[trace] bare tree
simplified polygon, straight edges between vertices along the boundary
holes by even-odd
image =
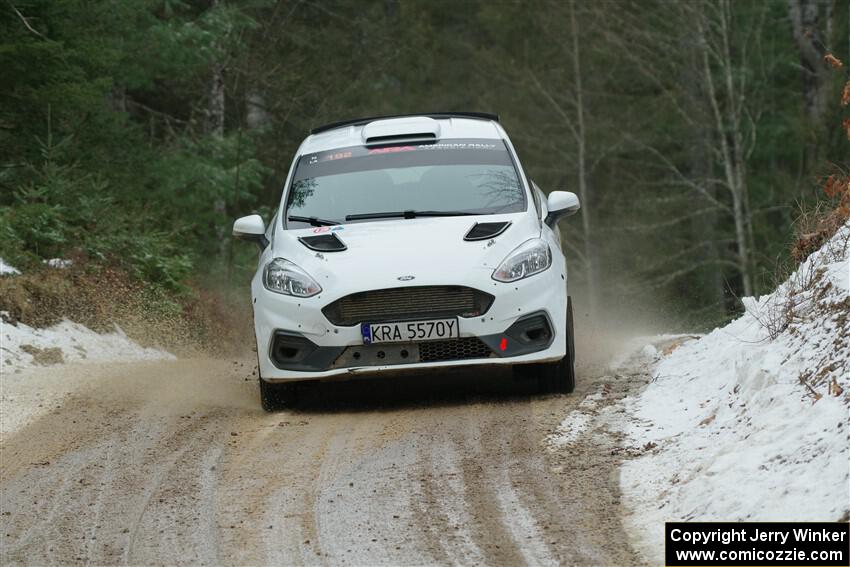
[[[755,291],[754,240],[747,165],[758,140],[758,124],[763,109],[762,96],[767,74],[760,40],[768,5],[737,4],[727,0],[693,0],[674,4],[663,3],[653,16],[647,16],[644,3],[634,2],[630,9],[611,16],[618,22],[613,40],[620,43],[624,54],[659,93],[659,101],[667,103],[681,123],[700,135],[707,147],[711,165],[695,167],[683,165],[672,156],[654,148],[646,148],[650,158],[668,171],[671,180],[683,190],[692,193],[711,206],[711,211],[729,215],[733,233],[724,235],[719,217],[715,236],[720,243],[730,237],[734,244],[733,262],[740,277],[742,293],[752,295]],[[685,83],[683,77],[696,84]]]
[[[761,111],[758,107],[758,99],[754,97],[747,73],[741,72],[744,67],[758,68],[754,61],[750,60],[753,37],[761,33],[764,19],[764,13],[753,22],[750,30],[742,36],[735,36],[732,4],[730,0],[717,0],[712,2],[686,3],[682,9],[695,20],[698,36],[698,45],[701,52],[703,80],[714,120],[717,144],[717,158],[723,170],[723,186],[728,192],[731,199],[739,267],[744,295],[751,296],[754,291],[754,279],[752,218],[747,179],[747,161],[757,142],[757,124]]]
[[[215,44],[211,50],[212,55],[210,62],[209,98],[206,111],[206,132],[218,139],[224,138],[225,130],[225,105],[226,101],[225,84],[225,70],[227,62],[223,50]],[[225,259],[229,243],[228,232],[224,223],[220,221],[216,226],[216,233],[219,249],[219,257]],[[224,194],[220,194],[215,197],[213,204],[213,209],[216,218],[223,219],[226,215],[226,202]],[[218,0],[212,0],[211,10],[215,10],[224,5]],[[225,43],[228,38],[224,37],[219,40]]]
[[[208,133],[216,137],[220,138],[224,137],[225,97],[224,67],[220,61],[212,61],[210,72],[209,95],[208,107],[206,112],[207,124],[206,129]]]
[[[581,213],[583,250],[580,256],[583,261],[588,290],[589,308],[591,312],[595,311],[598,297],[596,255],[594,248],[595,232],[593,218],[591,174],[593,169],[588,129],[588,112],[585,95],[582,42],[580,35],[581,27],[577,16],[575,0],[563,4],[557,3],[544,13],[549,17],[559,20],[566,15],[568,34],[559,33],[552,38],[561,44],[569,65],[564,69],[568,76],[562,83],[566,85],[554,93],[533,71],[529,70],[531,80],[539,93],[555,111],[575,144],[566,150],[572,155],[565,156],[565,161],[574,164],[577,191],[582,204]]]

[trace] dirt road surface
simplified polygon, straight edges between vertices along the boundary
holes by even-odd
[[[201,359],[100,366],[67,366],[40,370],[28,379],[33,397],[61,388],[61,398],[44,397],[40,416],[14,431],[7,431],[0,443],[0,542],[3,564],[183,564],[388,565],[431,564],[544,565],[567,564],[620,565],[637,563],[622,528],[618,481],[619,433],[612,427],[589,428],[568,450],[554,451],[545,442],[564,416],[590,392],[626,392],[641,381],[632,376],[583,371],[573,396],[540,396],[505,375],[454,374],[320,385],[294,410],[267,415],[260,409],[251,362]]]

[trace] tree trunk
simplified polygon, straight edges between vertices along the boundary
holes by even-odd
[[[118,84],[113,87],[108,96],[109,105],[112,110],[123,113],[127,113],[127,103],[126,88],[122,85]]]
[[[212,63],[212,70],[209,89],[209,100],[207,112],[207,132],[219,138],[224,137],[225,93],[224,68],[217,62]]]
[[[830,40],[829,35],[832,25],[833,7],[832,0],[788,0],[788,9],[794,35],[800,58],[804,108],[807,118],[815,136],[824,129],[824,118],[829,104],[828,95],[829,70],[824,60],[826,49],[825,44]],[[817,158],[817,144],[807,144],[807,163],[812,164]]]
[[[724,277],[719,263],[720,255],[717,244],[717,231],[718,215],[712,211],[694,217],[690,224],[694,235],[692,240],[704,243],[704,257],[709,266],[700,280],[705,281],[705,302],[718,307],[712,314],[717,314],[718,319],[726,315]],[[711,133],[709,129],[693,124],[690,129],[691,139],[689,156],[691,176],[702,186],[702,191],[713,199],[717,198],[715,185],[705,181],[714,177],[714,166]],[[682,67],[682,83],[688,94],[688,98],[698,102],[697,111],[700,117],[697,124],[703,124],[710,116],[710,109],[704,107],[703,93],[700,78],[699,53],[693,43],[691,34],[688,33],[681,38],[681,50],[688,55],[688,64]]]
[[[731,8],[728,2],[722,2],[717,8],[719,12],[714,27],[706,18],[705,12],[701,10],[697,24],[702,54],[702,69],[707,90],[706,94],[715,122],[715,129],[720,147],[719,155],[724,174],[725,184],[731,195],[738,265],[740,270],[743,294],[751,297],[753,293],[753,266],[751,261],[748,195],[746,177],[746,168],[743,144],[744,139],[742,121],[744,97],[735,81],[733,69],[734,65],[730,43]],[[723,92],[717,89],[710,60],[712,56],[719,61]],[[712,42],[708,34],[709,28],[718,28],[721,36]]]
[[[246,98],[246,110],[245,123],[248,129],[252,129],[261,128],[270,124],[271,120],[269,114],[266,109],[264,97],[257,91],[250,91]]]
[[[579,32],[575,12],[575,0],[570,2],[570,20],[572,40],[572,59],[575,89],[576,112],[576,139],[577,143],[578,191],[581,202],[581,214],[584,239],[584,251],[586,259],[586,275],[588,290],[588,307],[591,314],[596,311],[597,295],[594,241],[592,218],[591,213],[589,171],[587,153],[587,141],[582,81],[581,57],[578,34]]]
[[[206,114],[207,121],[206,126],[207,133],[219,139],[224,138],[225,95],[224,67],[222,61],[211,60],[211,71],[208,106]],[[229,241],[227,228],[226,209],[226,202],[224,194],[220,193],[214,198],[213,207],[216,229],[216,235],[218,242],[218,255],[220,261],[224,261],[228,258],[227,251]],[[211,9],[215,9],[219,4],[219,0],[213,0]]]

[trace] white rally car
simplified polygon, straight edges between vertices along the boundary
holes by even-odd
[[[353,120],[317,128],[302,142],[290,169],[279,208],[267,227],[258,214],[239,218],[232,229],[235,237],[256,242],[261,250],[258,269],[251,283],[262,405],[268,411],[292,401],[304,382],[430,368],[512,365],[517,372],[538,380],[545,391],[572,392],[575,383],[572,309],[567,290],[567,269],[556,222],[580,209],[574,193],[555,191],[546,197],[528,178],[497,116],[480,113],[441,113]]]

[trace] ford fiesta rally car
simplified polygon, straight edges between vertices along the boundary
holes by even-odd
[[[234,223],[233,236],[257,243],[261,251],[252,291],[262,407],[272,410],[293,400],[303,382],[430,368],[511,365],[516,372],[537,380],[544,391],[572,392],[575,384],[572,307],[567,292],[567,273],[557,222],[580,208],[575,194],[556,190],[546,197],[524,172],[513,147],[495,115],[479,113],[440,113],[352,120],[314,129],[300,146],[288,174],[280,206],[267,227],[259,215],[243,216]]]

